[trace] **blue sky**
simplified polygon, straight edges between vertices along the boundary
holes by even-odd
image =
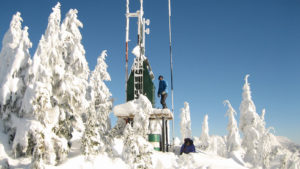
[[[228,120],[225,114],[227,109],[223,104],[224,100],[229,99],[234,108],[238,111],[241,100],[243,81],[245,75],[250,74],[249,80],[251,84],[253,99],[259,113],[266,107],[266,117],[267,127],[274,127],[276,135],[285,136],[300,144],[300,135],[297,131],[300,127],[300,0],[194,0],[172,1],[172,16],[174,71],[175,123],[175,135],[179,136],[179,114],[185,100],[190,103],[192,122],[192,134],[199,137],[201,133],[201,126],[204,115],[208,113],[209,119],[210,134],[225,135]],[[125,0],[103,0],[99,1],[85,0],[61,0],[62,19],[70,8],[76,8],[79,12],[78,16],[85,26],[81,30],[83,38],[82,42],[85,48],[87,60],[91,69],[95,67],[97,56],[104,50],[108,50],[107,62],[109,66],[108,70],[112,78],[112,82],[107,83],[117,104],[123,103],[125,99],[124,81],[125,73]],[[164,75],[166,80],[170,82],[168,36],[168,21],[167,0],[144,0],[145,17],[151,19],[150,34],[146,40],[146,53],[156,77],[160,74]],[[33,56],[39,40],[46,28],[51,8],[58,2],[51,0],[1,0],[0,15],[0,39],[2,39],[9,26],[12,15],[19,11],[24,21],[23,25],[29,26],[29,35],[33,45],[31,52]],[[136,20],[132,19],[131,23],[130,42],[129,49],[132,50],[136,43]],[[132,12],[136,11],[139,5],[139,0],[131,0]],[[132,61],[133,57],[131,54],[128,58]],[[167,101],[170,108],[170,96]],[[155,84],[159,83],[155,78]]]

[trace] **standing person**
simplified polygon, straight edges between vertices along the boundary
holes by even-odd
[[[167,95],[168,97],[167,90],[167,82],[164,80],[162,75],[160,75],[158,79],[159,81],[158,97],[162,96],[161,97],[161,101],[160,101],[162,105],[163,109],[167,108],[166,101]]]
[[[189,138],[185,138],[184,140],[184,144],[182,146],[180,151],[180,155],[183,153],[187,154],[191,152],[195,152],[195,147],[192,140]]]

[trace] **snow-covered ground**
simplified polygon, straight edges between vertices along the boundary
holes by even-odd
[[[201,151],[196,153],[190,154],[177,155],[172,152],[165,153],[154,151],[152,155],[151,154],[153,167],[157,169],[191,169],[195,168],[204,169],[224,169],[228,168],[233,169],[242,169],[246,168],[237,163],[232,159],[228,159],[224,158]],[[46,165],[46,169],[65,169],[69,168],[76,169],[97,169],[95,168],[114,169],[118,168],[126,169],[132,168],[121,159],[123,158],[110,156],[106,153],[102,153],[98,155],[93,157],[87,158],[81,153],[80,149],[80,145],[75,145],[78,140],[74,139],[74,148],[70,151],[68,159],[58,166]],[[23,168],[30,168],[31,158],[21,158],[13,159],[11,149],[8,143],[8,137],[2,132],[4,127],[0,127],[0,165],[4,168],[8,165],[10,169]],[[122,141],[117,141],[114,146],[117,151],[122,152],[123,145]],[[0,122],[0,126],[3,126],[2,122]]]

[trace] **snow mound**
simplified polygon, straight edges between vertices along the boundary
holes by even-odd
[[[146,100],[146,98],[147,97],[143,96],[138,99],[126,102],[126,103],[114,106],[113,111],[115,116],[120,117],[132,117],[136,115],[139,111],[139,107],[144,106],[142,105],[141,104],[141,99]],[[173,116],[172,112],[168,109],[161,109],[151,108],[149,114],[149,115],[153,117],[158,116],[164,116],[169,118],[173,118]],[[151,106],[151,104],[149,100],[147,98],[147,102],[149,102]]]
[[[154,152],[152,156],[152,162],[155,169],[246,169],[246,168],[238,164],[232,159],[228,159],[224,158],[214,155],[207,154],[202,152],[198,153],[184,154],[180,156],[178,156],[173,153],[168,153]]]

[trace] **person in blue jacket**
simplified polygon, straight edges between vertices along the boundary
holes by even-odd
[[[180,155],[183,153],[187,154],[191,152],[195,152],[195,147],[192,140],[189,138],[185,138],[184,140],[184,144],[182,146],[180,150]]]
[[[166,81],[164,80],[162,75],[160,75],[158,79],[159,81],[158,97],[161,97],[161,101],[160,102],[162,105],[163,109],[167,108],[166,101],[167,95],[168,97],[167,90],[167,86],[168,86]]]

